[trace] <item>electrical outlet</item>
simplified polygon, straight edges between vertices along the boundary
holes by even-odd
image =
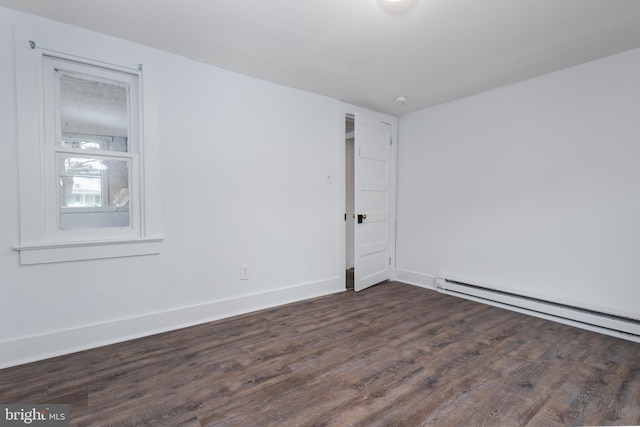
[[[243,264],[241,265],[240,280],[248,280],[249,278],[250,268],[249,264]]]

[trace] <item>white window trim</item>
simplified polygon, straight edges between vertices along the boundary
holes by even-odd
[[[137,58],[121,53],[117,47],[105,49],[80,41],[67,39],[42,33],[36,29],[17,28],[15,35],[16,70],[19,160],[20,224],[20,243],[13,247],[20,253],[20,261],[22,265],[159,254],[162,241],[160,210],[158,126],[154,68],[152,63]],[[95,229],[88,233],[77,232],[71,239],[58,237],[58,233],[52,233],[47,222],[47,212],[52,201],[47,199],[46,185],[50,182],[46,174],[50,167],[45,162],[45,124],[42,119],[44,113],[42,67],[44,55],[53,56],[114,69],[134,70],[139,75],[141,120],[140,127],[141,140],[138,154],[141,158],[139,170],[136,177],[140,191],[140,225],[134,236],[119,236]]]

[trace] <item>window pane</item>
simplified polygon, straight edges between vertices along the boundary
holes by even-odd
[[[86,75],[70,75],[58,70],[59,84],[60,126],[62,137],[61,146],[85,149],[99,149],[113,151],[128,151],[127,145],[129,129],[128,115],[129,111],[128,102],[129,90],[126,84],[121,85],[98,80]]]
[[[61,229],[96,227],[126,227],[130,226],[129,203],[130,160],[115,160],[59,154],[58,158],[59,166],[59,189],[61,212]]]

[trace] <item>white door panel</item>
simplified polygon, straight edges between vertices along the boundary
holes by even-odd
[[[355,144],[355,164],[354,168],[355,178],[355,230],[354,289],[358,291],[388,279],[390,275],[389,256],[390,214],[390,160],[391,126],[378,120],[356,113],[354,134]],[[362,215],[363,221],[359,224],[358,215]]]

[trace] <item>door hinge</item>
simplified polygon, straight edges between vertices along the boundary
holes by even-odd
[[[391,257],[389,257],[389,264],[391,267]]]
[[[393,140],[392,137],[389,137],[389,144],[392,145],[393,144]]]

